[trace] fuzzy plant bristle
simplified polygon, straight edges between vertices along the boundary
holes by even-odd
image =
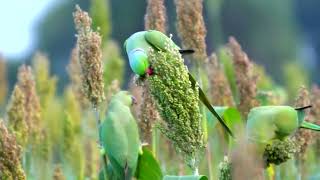
[[[297,154],[296,155],[298,158],[303,160],[305,158],[305,154],[308,147],[312,142],[312,139],[314,135],[312,131],[304,129],[298,129],[293,138],[299,146],[299,150]],[[301,87],[299,90],[298,96],[295,101],[295,107],[304,107],[310,105],[311,101],[310,100],[309,92],[308,91],[305,87]],[[312,122],[310,116],[310,111],[309,109],[305,109],[307,110],[303,110],[306,112],[305,121]]]
[[[253,73],[253,65],[247,55],[242,49],[240,45],[236,40],[235,38],[231,37],[229,39],[229,43],[228,45],[230,49],[233,56],[233,60],[235,71],[236,82],[239,93],[240,101],[238,108],[242,114],[243,118],[247,119],[246,118],[251,108],[252,108],[259,105],[257,99],[256,100],[257,92],[257,88],[256,84],[257,80],[257,76]]]
[[[145,29],[148,30],[156,30],[160,31],[164,33],[166,32],[166,9],[164,5],[164,0],[148,0],[147,3],[147,5],[145,17]]]
[[[231,89],[229,85],[228,81],[225,75],[224,71],[219,62],[217,56],[213,53],[209,58],[207,63],[206,64],[206,71],[207,71],[210,88],[209,90],[211,98],[211,103],[215,105],[216,106],[234,106],[234,101],[232,95]]]
[[[298,151],[297,146],[294,142],[294,141],[288,138],[282,141],[277,139],[273,141],[272,142],[271,144],[267,144],[264,151],[263,156],[264,162],[266,167],[270,166],[270,164],[273,164],[278,165],[292,158],[293,158],[294,153],[295,153]]]
[[[9,129],[15,136],[17,140],[17,143],[24,148],[26,146],[27,142],[28,132],[28,128],[27,124],[25,120],[26,113],[25,108],[25,96],[18,85],[16,85],[12,93],[9,104],[7,108],[7,116]]]
[[[15,136],[9,132],[5,125],[3,120],[1,118],[0,121],[0,171],[0,175],[1,179],[10,180],[25,180],[26,178],[25,174],[22,168],[20,160],[21,156],[21,151],[20,147],[16,142]]]
[[[195,53],[192,56],[192,60],[195,60],[197,62],[204,62],[207,56],[205,39],[206,35],[206,29],[202,13],[203,9],[203,0],[175,0],[176,9],[177,17],[177,31],[182,43],[182,47],[186,49],[194,49]]]
[[[87,98],[92,104],[95,107],[99,105],[105,98],[104,94],[103,73],[102,57],[101,46],[101,37],[98,32],[93,31],[91,28],[92,21],[87,12],[81,10],[77,4],[75,13],[73,13],[75,26],[77,31],[77,45],[79,49],[78,54],[80,64],[81,68],[82,90]]]
[[[311,92],[312,106],[313,106],[310,111],[310,114],[311,118],[316,120],[316,124],[320,124],[320,90],[319,86],[315,85],[312,88]],[[316,134],[315,137],[315,141],[316,153],[320,158],[320,134]]]
[[[77,100],[80,104],[82,109],[87,109],[90,103],[82,90],[82,82],[81,78],[82,74],[81,68],[79,60],[78,51],[78,47],[76,47],[72,49],[70,57],[69,65],[67,66],[67,70],[71,84],[72,91],[75,96],[76,96]]]
[[[165,122],[160,126],[160,130],[170,139],[177,148],[190,158],[195,158],[196,154],[204,147],[203,134],[201,127],[201,118],[199,104],[199,94],[198,87],[192,88],[191,82],[189,81],[188,70],[186,66],[184,65],[183,60],[177,48],[173,47],[172,43],[166,42],[166,51],[156,51],[150,50],[150,62],[155,74],[147,77],[147,81],[149,84],[150,92],[156,101],[158,110],[162,118]]]
[[[7,74],[6,69],[6,64],[4,59],[1,55],[0,53],[0,105],[5,103],[8,90]]]
[[[36,89],[41,101],[41,107],[46,108],[51,99],[53,98],[56,92],[56,88],[57,78],[56,76],[51,77],[50,72],[50,62],[47,56],[41,52],[37,52],[34,56],[32,62],[32,66],[34,70],[34,73],[36,85]]]
[[[17,84],[24,95],[25,101],[24,100],[25,117],[25,121],[28,127],[28,132],[31,142],[37,142],[39,139],[41,128],[42,123],[41,120],[41,110],[39,98],[36,91],[36,86],[32,70],[30,66],[23,65],[19,68],[18,75],[18,82]]]

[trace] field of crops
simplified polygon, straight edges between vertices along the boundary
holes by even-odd
[[[63,88],[63,93],[58,92],[57,83],[61,80],[50,71],[50,61],[46,55],[39,51],[33,56],[31,63],[23,64],[18,68],[16,76],[17,80],[12,91],[8,90],[8,69],[3,58],[0,58],[0,180],[108,180],[207,180],[264,180],[320,179],[320,131],[320,89],[317,85],[311,85],[305,71],[295,63],[287,63],[284,69],[285,84],[276,83],[263,67],[252,60],[249,53],[245,52],[236,37],[230,37],[225,45],[212,52],[207,52],[206,38],[207,32],[203,15],[203,0],[174,0],[176,15],[176,31],[179,37],[174,37],[168,32],[169,18],[167,18],[164,0],[148,0],[144,20],[145,29],[128,36],[126,42],[117,42],[111,39],[106,0],[91,0],[89,12],[84,11],[78,4],[69,15],[73,18],[77,41],[70,53],[69,66],[60,68],[67,70],[70,80]],[[178,38],[180,42],[173,41]]]

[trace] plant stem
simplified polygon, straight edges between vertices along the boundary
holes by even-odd
[[[281,170],[280,166],[276,166],[275,172],[276,171],[275,173],[276,175],[275,179],[278,180],[282,179],[281,178]]]
[[[302,178],[302,168],[301,159],[298,157],[297,156],[296,163],[297,173],[298,173],[296,178],[298,178],[295,180],[301,180]]]
[[[212,160],[211,151],[210,142],[209,140],[206,148],[207,159],[208,163],[209,178],[209,179],[213,179],[212,164]]]
[[[202,115],[202,123],[201,125],[203,130],[204,136],[203,142],[207,143],[206,151],[208,159],[208,168],[210,177],[212,177],[213,174],[212,169],[210,150],[210,145],[208,139],[208,132],[207,121],[205,109],[203,104],[201,104],[200,107],[200,111]],[[201,66],[198,60],[194,63],[195,67],[196,78],[197,80],[200,88],[201,87],[202,89],[203,84],[201,76]],[[199,174],[198,169],[198,165],[196,165],[195,168],[195,175],[197,175]]]
[[[158,151],[159,137],[159,133],[157,128],[153,127],[152,134],[152,148],[153,154],[157,160],[158,157],[158,153],[157,155]]]
[[[103,148],[102,142],[100,134],[100,127],[101,123],[100,116],[100,111],[97,106],[94,106],[93,108],[95,113],[97,126],[98,130],[98,139],[100,148]],[[107,170],[106,172],[107,164],[107,158],[105,154],[105,153],[101,155],[102,160],[104,165],[103,169],[104,175],[104,179],[107,179]]]
[[[274,165],[270,165],[267,169],[268,177],[269,180],[275,180],[275,166]]]

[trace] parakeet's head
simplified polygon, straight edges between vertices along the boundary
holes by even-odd
[[[149,64],[147,52],[144,50],[140,48],[135,48],[137,49],[134,49],[128,53],[129,63],[131,68],[133,72],[139,75],[145,75],[149,67]]]
[[[112,102],[114,100],[122,103],[127,106],[131,106],[134,102],[135,101],[133,96],[127,91],[119,91],[119,92],[115,94],[112,98]]]

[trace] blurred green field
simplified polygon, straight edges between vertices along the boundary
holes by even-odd
[[[39,39],[46,39],[39,42],[38,51],[25,61],[10,61],[0,58],[0,180],[31,179],[39,180],[130,179],[144,180],[171,179],[216,179],[223,180],[268,179],[272,180],[301,179],[320,179],[320,137],[318,132],[297,127],[288,134],[277,124],[263,124],[276,118],[286,126],[302,120],[320,125],[320,89],[317,84],[316,67],[303,66],[304,61],[299,59],[297,29],[292,21],[292,2],[288,0],[275,3],[239,2],[208,0],[204,1],[198,0],[165,2],[161,0],[149,0],[145,2],[130,2],[121,10],[126,13],[137,4],[131,15],[119,13],[120,1],[93,0],[89,2],[65,2],[48,13],[39,27]],[[152,29],[161,31],[182,48],[196,50],[193,54],[180,55],[177,49],[166,44],[164,49],[152,45],[148,57],[151,69],[144,70],[144,75],[135,75],[123,43],[131,34],[144,29],[139,29],[143,22],[146,30]],[[252,108],[260,106],[276,106],[285,105],[297,108],[313,105],[304,110],[303,119],[297,111],[291,119],[290,114],[269,116],[267,112],[256,119],[264,122],[251,125],[248,116]],[[202,102],[203,95],[199,94],[198,86],[203,90],[210,103],[233,133],[234,137],[230,136]],[[250,133],[256,131],[262,136],[252,142]],[[198,83],[194,85],[187,77],[189,71]],[[262,137],[263,133],[274,136],[266,141]],[[125,97],[118,95],[122,91],[128,91]],[[77,37],[70,40],[69,35]]]

